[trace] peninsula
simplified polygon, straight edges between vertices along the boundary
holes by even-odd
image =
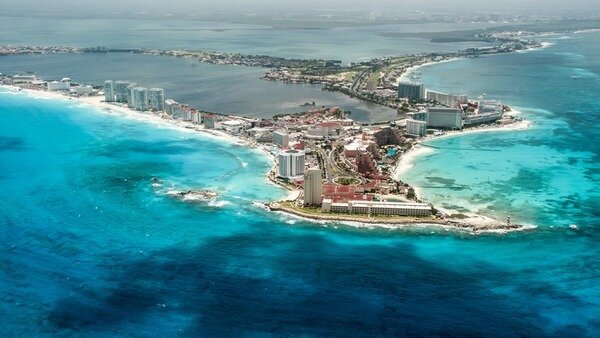
[[[467,96],[424,91],[423,85],[399,83],[397,98],[411,103],[419,111],[410,111],[397,120],[375,125],[359,123],[350,119],[347,113],[336,107],[315,107],[302,113],[277,115],[270,119],[257,119],[219,114],[201,110],[167,98],[161,88],[146,88],[134,82],[106,80],[102,85],[73,83],[70,78],[43,80],[30,73],[11,76],[0,76],[0,82],[13,89],[29,91],[35,95],[45,93],[51,97],[69,97],[105,110],[117,110],[144,120],[159,121],[220,137],[263,150],[273,158],[275,163],[268,175],[270,181],[291,191],[287,199],[266,204],[268,209],[314,220],[358,223],[386,227],[398,227],[411,225],[440,226],[476,231],[505,231],[526,229],[526,226],[499,221],[479,215],[453,214],[420,200],[416,188],[397,179],[397,171],[404,169],[407,161],[424,140],[446,135],[485,130],[509,130],[527,127],[527,122],[522,120],[498,100],[468,100]]]

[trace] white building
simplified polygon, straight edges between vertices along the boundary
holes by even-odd
[[[426,203],[385,202],[355,200],[341,203],[333,203],[331,199],[324,199],[322,202],[322,211],[326,212],[339,213],[370,214],[377,215],[400,216],[428,216],[432,214],[431,206]]]
[[[305,171],[304,176],[304,205],[321,205],[322,201],[322,171],[318,168],[310,168]]]
[[[30,83],[37,80],[37,79],[35,75],[31,75],[19,74],[18,75],[14,75],[11,79],[13,84]]]
[[[129,91],[128,86],[129,86],[129,82],[125,81],[117,81],[114,83],[115,97],[115,101],[117,102],[121,102],[123,103],[128,102]]]
[[[464,94],[459,95],[449,94],[433,91],[428,90],[426,96],[428,101],[435,101],[450,107],[456,106],[458,104],[468,104],[468,95]]]
[[[69,90],[71,86],[71,80],[68,78],[64,78],[60,80],[62,81],[52,81],[47,83],[47,90],[52,91],[54,91]]]
[[[467,125],[473,125],[493,122],[499,119],[501,119],[504,113],[503,106],[501,102],[497,100],[483,100],[478,103],[478,109],[474,113],[466,115],[464,123]]]
[[[115,101],[115,93],[114,82],[110,80],[108,80],[104,82],[104,86],[103,87],[105,98],[105,102],[111,102]]]
[[[458,129],[462,129],[463,123],[463,111],[459,109],[436,107],[428,107],[426,111],[427,111],[427,126],[437,128]]]
[[[161,88],[151,88],[149,91],[149,108],[154,111],[163,111],[165,102],[164,97],[164,90]]]
[[[406,134],[413,136],[422,136],[426,135],[427,122],[418,120],[410,119],[409,118],[406,122]]]
[[[126,103],[127,101],[127,106],[131,108],[134,108],[134,91],[138,86],[138,84],[136,83],[129,83],[127,86],[127,96]]]
[[[282,148],[286,148],[289,147],[289,135],[287,132],[281,131],[277,131],[273,132],[274,143],[278,145]]]
[[[289,149],[283,151],[279,153],[278,158],[278,176],[285,178],[292,178],[302,176],[304,172],[305,158],[305,152],[300,150]]]
[[[76,94],[79,96],[88,96],[93,94],[93,87],[89,85],[81,85],[77,87],[76,88]]]
[[[141,87],[137,87],[133,89],[132,106],[135,109],[140,111],[144,111],[148,110],[148,92],[147,88]]]
[[[225,120],[227,121],[220,122],[220,127],[218,128],[222,129],[231,134],[237,135],[238,134],[243,130],[247,128],[249,124],[247,122],[240,120]]]
[[[197,124],[201,124],[202,122],[202,115],[199,111],[195,110],[194,110],[192,111],[191,112],[191,122]]]

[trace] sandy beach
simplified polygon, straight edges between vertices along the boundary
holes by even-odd
[[[464,58],[457,57],[453,57],[455,58],[451,58],[438,61],[432,61],[426,62],[422,64],[416,65],[406,68],[406,70],[398,77],[396,81],[396,85],[401,82],[413,82],[409,77],[412,73],[423,67],[442,63],[455,61],[463,59]]]
[[[200,125],[185,121],[177,120],[161,115],[150,112],[142,112],[131,109],[121,104],[107,103],[102,96],[78,97],[71,97],[61,93],[30,89],[23,89],[14,86],[0,85],[0,88],[14,92],[21,92],[33,98],[59,100],[86,106],[91,108],[95,111],[104,114],[115,115],[144,123],[151,123],[158,127],[174,129],[178,131],[190,133],[197,132],[204,136],[229,143],[248,147],[264,154],[275,163],[275,157],[265,146],[239,138],[217,130],[207,129]],[[415,227],[423,228],[432,226],[476,233],[481,232],[505,232],[525,229],[523,227],[513,228],[507,228],[502,222],[486,216],[471,214],[466,214],[469,218],[458,221],[441,221],[405,222],[401,223],[374,221],[367,222],[350,220],[334,216],[320,219],[296,214],[283,210],[277,212],[322,224],[331,223],[343,224],[354,227],[395,229]],[[522,121],[509,125],[486,127],[463,131],[454,131],[438,136],[426,136],[423,141],[445,137],[455,137],[474,133],[506,131],[524,129],[529,127],[529,121]],[[394,172],[395,178],[406,172],[413,166],[414,161],[418,158],[434,151],[433,149],[421,146],[417,144],[409,151],[403,155],[398,163]],[[292,201],[299,197],[301,191],[291,190],[283,200]],[[421,196],[417,187],[413,187],[417,196]],[[275,185],[267,176],[265,180]]]

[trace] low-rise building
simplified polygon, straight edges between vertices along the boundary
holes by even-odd
[[[93,94],[93,87],[89,85],[81,85],[77,87],[75,91],[78,96],[88,96]]]
[[[430,205],[425,203],[386,202],[368,201],[353,200],[345,202],[334,203],[331,199],[324,199],[322,202],[322,206],[321,210],[325,212],[339,213],[362,214],[397,216],[413,216],[420,217],[432,215],[432,209]]]
[[[47,82],[47,90],[50,91],[67,91],[69,90],[71,86],[71,82],[70,78],[64,78],[60,80],[62,81],[55,81]]]

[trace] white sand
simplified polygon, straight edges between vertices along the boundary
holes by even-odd
[[[396,81],[396,85],[400,82],[412,82],[412,81],[409,77],[412,73],[423,67],[442,63],[455,61],[463,59],[464,58],[456,57],[455,58],[451,58],[438,61],[432,61],[426,62],[422,64],[416,65],[406,68],[406,70],[398,77]]]

